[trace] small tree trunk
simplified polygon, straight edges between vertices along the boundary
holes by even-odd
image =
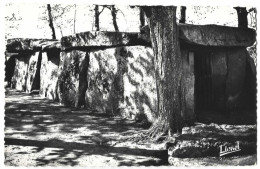
[[[185,6],[181,6],[181,17],[179,21],[179,23],[186,23],[186,7]]]
[[[94,8],[95,12],[95,25],[96,31],[99,31],[100,30],[99,25],[99,6],[97,5],[95,5],[95,10]]]
[[[76,32],[75,28],[76,16],[76,6],[75,4],[75,8],[74,19],[74,35]]]
[[[55,29],[54,28],[53,23],[53,19],[51,11],[51,7],[50,4],[47,4],[47,7],[49,19],[49,25],[52,31],[52,39],[56,39]]]
[[[140,7],[140,16],[139,14],[140,18],[139,17],[140,20],[140,30],[144,25],[145,27],[145,19],[144,12]]]
[[[58,26],[60,30],[61,36],[62,38],[63,36],[63,34],[61,26]]]
[[[154,7],[147,7],[143,8],[148,20],[148,24],[150,28],[150,33],[154,55],[155,71],[158,101],[158,118],[153,124],[150,129],[148,133],[151,137],[156,137],[168,133],[171,135],[172,132],[176,132],[181,131],[182,125],[183,125],[182,121],[181,114],[184,110],[185,105],[184,102],[184,86],[182,83],[183,70],[182,67],[182,60],[180,52],[178,29],[176,22],[176,7],[170,6],[158,6]]]
[[[238,17],[238,27],[244,28],[248,28],[248,21],[247,17],[248,13],[245,7],[234,7],[234,9],[236,9]]]
[[[116,19],[117,10],[115,8],[113,4],[111,7],[111,13],[114,27],[116,32],[120,31],[119,30]]]

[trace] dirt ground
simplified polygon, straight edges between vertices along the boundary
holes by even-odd
[[[95,112],[92,110],[79,110],[62,106],[50,100],[44,99],[39,96],[11,90],[6,90],[5,121],[5,165],[10,166],[102,166],[157,166],[168,165],[167,158],[167,151],[163,148],[165,144],[144,144],[125,141],[128,138],[145,130],[142,125],[130,120],[124,119],[121,117],[113,117],[101,112]]]

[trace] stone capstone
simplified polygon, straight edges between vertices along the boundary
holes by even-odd
[[[14,38],[12,39],[8,39],[7,41],[6,50],[9,52],[18,52],[32,50],[37,51],[41,50],[56,49],[60,49],[61,47],[60,41],[56,40],[46,39],[37,39],[19,38]]]
[[[180,24],[179,22],[178,26],[179,30],[179,36],[181,43],[194,44],[192,45],[214,46],[230,47],[241,46],[246,47],[251,46],[255,43],[256,39],[256,34],[255,30],[247,28],[248,29],[241,28],[224,26],[214,25],[200,25]],[[152,42],[150,40],[150,31],[148,26],[146,26],[141,29],[141,34],[138,36],[148,42]]]
[[[94,47],[102,48],[122,46],[128,46],[143,45],[147,45],[147,42],[142,39],[138,37],[138,33],[117,32],[111,32],[95,31],[91,31],[89,32],[84,32],[64,37],[62,37],[61,42],[63,51],[64,50],[74,48],[80,48],[84,47],[91,48],[96,48]]]

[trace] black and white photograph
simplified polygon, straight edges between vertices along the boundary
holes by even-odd
[[[32,1],[4,0],[1,4],[1,87],[2,162],[2,167],[119,167],[123,166],[138,167],[200,167],[247,166],[255,168],[258,164],[257,159],[257,109],[257,73],[257,15],[258,9],[256,3],[239,1],[225,4],[178,1],[170,1],[166,3],[155,1],[76,1]]]

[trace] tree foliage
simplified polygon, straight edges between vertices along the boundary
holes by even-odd
[[[76,32],[75,31],[75,21],[76,19],[74,14],[74,17],[68,17],[68,13],[74,9],[76,12],[76,6],[74,5],[53,4],[52,4],[51,7],[51,12],[53,24],[54,29],[57,28],[58,28],[61,34],[62,37],[63,35],[63,29],[70,28],[72,33]],[[42,17],[39,19],[41,19],[48,22],[49,23],[48,9],[46,8],[42,14]]]
[[[179,22],[180,23],[186,23],[186,7],[185,6],[181,6],[181,16]]]
[[[16,11],[11,13],[10,15],[6,15],[5,18],[5,40],[7,40],[9,38],[13,37],[13,32],[17,31],[20,25],[21,20],[22,22],[22,17],[20,15],[20,11],[19,9],[17,10]],[[12,6],[12,4],[6,4],[6,6]]]
[[[112,21],[115,31],[118,32],[119,30],[117,22],[117,14],[120,10],[122,12],[121,10],[114,5],[95,5],[94,11],[95,11],[94,17],[95,19],[95,30],[98,31],[100,30],[99,21],[99,17],[104,10],[105,9],[107,9],[111,11]],[[99,7],[102,7],[102,9],[100,12]]]

